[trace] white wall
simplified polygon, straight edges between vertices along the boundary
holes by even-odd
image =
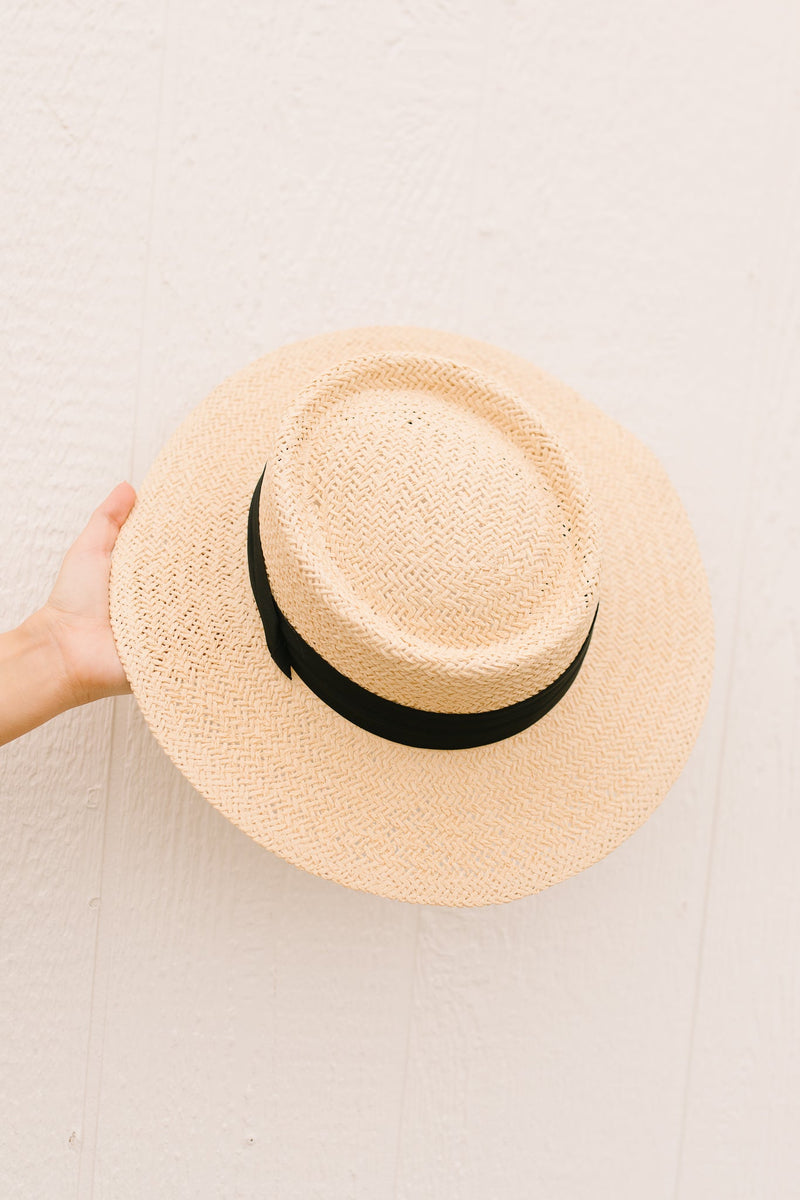
[[[283,342],[352,324],[415,323],[467,333],[525,354],[632,428],[663,459],[692,517],[712,581],[719,651],[710,711],[687,771],[654,817],[625,845],[584,874],[530,899],[479,911],[416,907],[352,892],[294,869],[249,840],[193,791],[152,739],[131,696],[71,711],[0,750],[0,1193],[3,1197],[395,1200],[700,1200],[797,1197],[800,1187],[800,936],[798,738],[800,134],[800,6],[779,0],[604,0],[338,0],[45,1],[6,7],[2,40],[0,622],[8,629],[46,598],[65,550],[108,490],[126,476],[138,488],[162,442],[210,388],[235,369]]]

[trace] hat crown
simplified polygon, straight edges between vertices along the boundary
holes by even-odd
[[[430,355],[397,352],[349,359],[314,379],[285,410],[261,491],[259,512],[262,548],[273,594],[285,618],[324,659],[358,685],[397,703],[435,712],[485,712],[510,705],[545,689],[572,662],[584,641],[597,606],[600,568],[596,519],[583,475],[572,455],[543,424],[531,406],[486,375],[457,361]]]

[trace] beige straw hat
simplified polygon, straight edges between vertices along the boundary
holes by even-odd
[[[712,673],[713,627],[708,583],[687,514],[660,463],[633,435],[575,393],[512,352],[452,333],[405,326],[348,329],[283,346],[230,377],[187,417],[161,451],[117,540],[112,559],[109,609],[119,653],[144,718],[162,747],[197,790],[248,835],[297,866],[347,886],[406,901],[468,906],[510,901],[565,879],[601,859],[640,826],[664,797],[687,761],[706,709]]]

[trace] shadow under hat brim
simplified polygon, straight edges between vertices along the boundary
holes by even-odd
[[[708,582],[687,513],[659,461],[634,435],[568,388],[512,352],[455,334],[405,325],[347,329],[282,346],[227,379],[190,414],[162,449],[144,482],[112,553],[110,617],[120,657],[143,716],[163,749],[200,793],[248,835],[291,863],[346,886],[406,901],[465,906],[504,902],[531,894],[580,872],[613,850],[651,815],[679,775],[697,738],[709,697],[713,663],[713,622]],[[247,572],[247,519],[252,492],[269,456],[282,412],[311,380],[347,357],[407,350],[450,357],[484,372],[518,394],[577,456],[587,478],[600,525],[602,569],[599,616],[582,670],[566,696],[535,725],[498,743],[462,750],[421,749],[392,742],[353,725],[318,699],[296,674],[288,680],[269,655]]]

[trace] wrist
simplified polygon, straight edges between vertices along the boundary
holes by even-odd
[[[12,631],[0,634],[0,746],[81,702],[77,697],[55,639],[46,619],[37,611]]]
[[[71,674],[54,625],[45,608],[37,608],[17,629],[23,641],[31,675],[39,680],[41,694],[55,712],[62,713],[68,708],[75,708],[86,701]]]
[[[36,665],[37,673],[51,704],[57,706],[58,712],[86,703],[88,699],[71,672],[58,635],[56,626],[46,608],[42,607],[25,619],[18,630],[25,643],[30,662]]]

